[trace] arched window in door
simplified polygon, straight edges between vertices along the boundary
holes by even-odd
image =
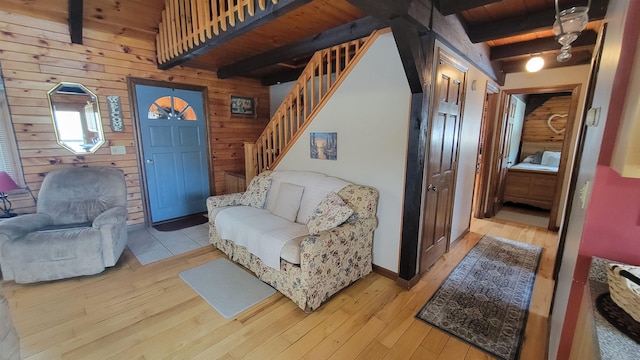
[[[148,110],[148,118],[151,119],[178,120],[182,120],[193,121],[197,120],[196,114],[193,108],[184,100],[178,97],[170,96],[164,96],[155,100]]]

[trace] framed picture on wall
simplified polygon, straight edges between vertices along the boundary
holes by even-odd
[[[230,108],[232,115],[240,115],[253,116],[256,114],[255,103],[255,99],[253,98],[237,96],[231,95],[231,99]]]
[[[337,132],[310,132],[310,158],[314,159],[329,160],[337,160]]]

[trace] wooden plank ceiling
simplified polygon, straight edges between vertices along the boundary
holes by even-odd
[[[347,0],[295,0],[300,2],[297,8],[228,41],[194,57],[187,57],[178,62],[180,66],[217,71],[220,77],[240,76],[262,78],[264,85],[295,78],[315,50],[314,46],[321,44],[326,47],[333,45],[331,41],[340,41],[347,32],[353,32],[358,21],[368,28],[387,27],[387,23],[373,18]],[[434,5],[442,14],[459,17],[472,42],[486,42],[491,48],[491,60],[496,62],[505,73],[524,71],[524,64],[531,54],[540,52],[546,61],[546,67],[568,66],[590,62],[597,31],[606,12],[609,0],[591,0],[590,23],[575,44],[572,59],[564,64],[554,60],[560,50],[551,28],[554,21],[554,0],[434,0]],[[154,40],[165,4],[165,0],[83,0],[83,13],[82,26],[120,36]],[[0,9],[64,23],[69,21],[69,0],[1,0]],[[560,9],[587,4],[588,0],[560,0]],[[399,0],[402,4],[425,0]],[[379,0],[370,0],[374,4]]]

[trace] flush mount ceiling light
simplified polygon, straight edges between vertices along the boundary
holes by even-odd
[[[562,62],[568,61],[572,56],[570,52],[571,44],[577,39],[581,32],[586,26],[589,20],[588,13],[590,5],[590,0],[586,7],[573,7],[560,11],[559,9],[558,0],[555,0],[556,19],[553,25],[553,29],[559,44],[562,45],[561,52],[557,57],[557,61]]]
[[[544,59],[537,55],[536,56],[532,56],[527,62],[525,67],[528,72],[536,72],[542,69],[544,65]]]

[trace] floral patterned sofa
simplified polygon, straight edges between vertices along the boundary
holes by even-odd
[[[207,201],[210,229],[210,243],[222,251],[232,260],[241,264],[253,272],[260,280],[271,285],[307,312],[313,311],[334,294],[372,271],[372,257],[373,235],[378,223],[376,218],[378,191],[373,188],[354,184],[319,173],[303,171],[266,171],[254,178],[245,192],[210,197]],[[288,240],[283,247],[274,267],[249,250],[250,245],[239,245],[240,241],[222,238],[219,232],[225,233],[221,226],[226,226],[224,214],[247,211],[266,217],[277,216],[279,221],[288,221],[298,230],[303,229],[304,235]],[[278,212],[278,204],[283,202],[282,198],[296,192],[290,188],[302,188],[300,197],[293,196],[300,202],[295,218],[290,214],[289,220],[283,220]],[[240,225],[244,228],[253,228],[265,221],[240,214]],[[270,237],[267,231],[256,229],[254,234],[260,234],[258,241],[267,241]]]

